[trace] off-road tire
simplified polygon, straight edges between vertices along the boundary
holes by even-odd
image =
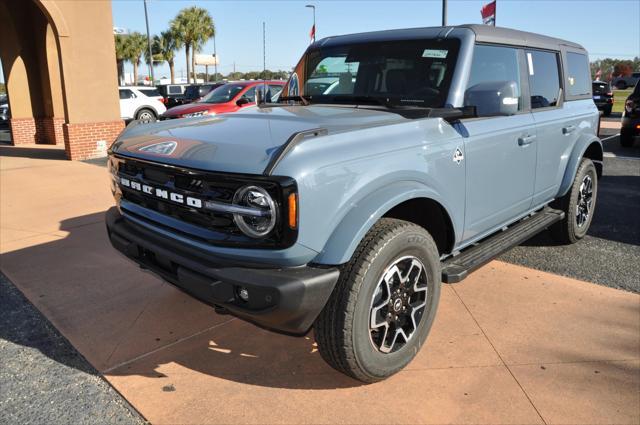
[[[619,138],[620,136],[620,143],[622,147],[632,147],[634,142],[632,133],[631,131],[626,129],[622,129]]]
[[[402,220],[383,218],[376,223],[359,244],[350,261],[341,267],[339,279],[330,298],[315,323],[315,335],[321,357],[335,369],[365,383],[370,383],[382,380],[399,371],[412,360],[426,340],[436,312],[440,294],[441,274],[439,255],[436,245],[429,233],[422,227]],[[427,291],[425,308],[417,327],[409,339],[399,350],[389,353],[383,353],[376,348],[371,340],[369,327],[371,302],[376,289],[385,269],[395,261],[407,255],[414,256],[422,262],[426,275]]]
[[[562,210],[565,214],[564,219],[552,226],[550,230],[553,237],[556,241],[562,244],[573,244],[583,238],[586,234],[592,221],[596,207],[598,182],[597,177],[597,172],[595,166],[591,160],[587,158],[582,158],[572,185],[569,191],[566,195],[552,203],[552,207]],[[578,203],[580,188],[584,179],[588,174],[591,178],[593,187],[592,192],[593,192],[592,203],[589,216],[586,222],[579,228],[576,219],[576,212]]]
[[[612,111],[612,106],[608,106],[603,109],[603,116],[608,117],[611,115]]]

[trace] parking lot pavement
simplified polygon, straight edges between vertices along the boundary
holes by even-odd
[[[63,161],[53,149],[37,155],[25,148],[4,148],[13,152],[0,160],[0,246],[2,271],[95,368],[146,418],[153,423],[521,423],[612,423],[637,424],[640,420],[640,295],[497,261],[488,264],[459,285],[444,286],[436,322],[425,347],[405,371],[380,384],[362,385],[332,370],[320,358],[311,333],[302,339],[271,333],[239,320],[221,315],[119,257],[109,244],[104,230],[103,211],[112,204],[104,167],[83,163]],[[61,410],[84,409],[84,405],[73,396],[58,405]],[[18,371],[23,381],[37,380],[25,370]],[[64,363],[60,358],[41,351],[51,362]],[[29,342],[20,340],[18,349],[29,350]],[[381,402],[393,394],[393,408]],[[7,399],[16,391],[2,391],[0,398]]]
[[[544,232],[501,256],[500,259],[511,263],[572,277],[591,282],[635,292],[640,292],[640,144],[630,148],[621,147],[618,139],[620,116],[602,118],[609,125],[601,126],[600,136],[603,141],[604,151],[604,176],[599,182],[597,205],[593,221],[586,237],[579,243],[568,247],[555,244],[548,232]]]
[[[42,315],[23,296],[0,272],[0,360],[0,423],[5,424],[78,424],[82,423],[103,424],[141,424],[146,422],[128,404]]]

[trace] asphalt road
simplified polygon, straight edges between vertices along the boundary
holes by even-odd
[[[640,293],[640,144],[630,148],[622,148],[619,143],[618,130],[602,129],[601,136],[605,150],[604,167],[604,176],[599,181],[598,197],[593,221],[586,237],[577,244],[568,246],[556,245],[546,231],[499,257],[504,261],[612,287]],[[619,117],[606,118],[605,121],[618,121]]]
[[[0,424],[141,424],[146,423],[112,387],[102,379],[98,373],[21,293],[0,272]]]

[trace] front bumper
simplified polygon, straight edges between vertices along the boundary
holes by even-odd
[[[198,299],[210,305],[224,307],[234,315],[268,328],[286,333],[299,334],[307,332],[326,303],[334,287],[339,275],[337,268],[326,268],[307,266],[287,268],[252,268],[229,266],[216,261],[207,262],[190,255],[193,249],[182,242],[158,235],[150,235],[148,230],[127,219],[114,207],[106,212],[107,229],[111,243],[117,250],[133,261]],[[240,287],[246,289],[249,295],[248,301],[243,301],[239,296]]]

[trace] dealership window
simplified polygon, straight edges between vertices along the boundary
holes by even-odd
[[[531,99],[531,109],[557,106],[560,93],[560,78],[558,62],[558,55],[552,52],[538,51],[526,51]]]
[[[512,81],[516,83],[518,100],[518,110],[522,110],[523,106],[520,77],[520,69],[518,57],[518,49],[508,47],[477,45],[474,50],[473,58],[469,80],[467,85],[467,89],[481,83]]]
[[[568,72],[567,81],[567,91],[570,96],[575,96],[590,95],[590,70],[587,56],[583,54],[568,52],[567,57]]]

